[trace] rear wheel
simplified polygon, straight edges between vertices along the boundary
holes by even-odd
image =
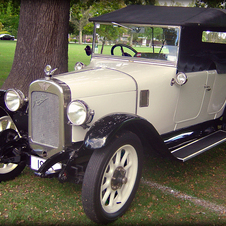
[[[95,150],[88,164],[84,178],[82,192],[82,196],[84,211],[89,218],[95,222],[100,223],[107,223],[116,220],[119,216],[123,215],[128,208],[134,197],[139,184],[142,168],[143,152],[141,143],[138,137],[134,134],[130,132],[125,132],[118,136],[106,147],[99,150]]]
[[[5,181],[10,180],[16,177],[22,172],[26,165],[25,161],[18,164],[10,163],[4,164],[6,163],[2,163],[4,159],[4,150],[0,152],[3,153],[3,156],[0,155],[1,158],[0,163],[0,181]],[[10,133],[10,135],[7,135],[7,141],[4,138],[4,142],[8,142],[12,141],[16,136],[19,136],[17,129],[11,118],[8,116],[4,116],[0,117],[0,132],[6,131],[8,129],[12,129],[13,132]],[[2,145],[1,143],[0,145]]]

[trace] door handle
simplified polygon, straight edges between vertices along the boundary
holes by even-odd
[[[204,87],[206,90],[207,91],[211,91],[211,87],[207,85],[204,85]]]

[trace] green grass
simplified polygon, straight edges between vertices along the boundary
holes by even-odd
[[[184,163],[178,162],[173,162],[159,159],[158,157],[149,158],[148,163],[149,167],[144,170],[144,174],[148,179],[156,182],[173,188],[182,191],[187,194],[194,196],[220,204],[226,204],[226,193],[225,195],[226,185],[225,175],[226,167],[225,161],[226,159],[226,144],[222,144],[216,148],[209,151],[199,156]],[[156,161],[158,162],[156,167]],[[161,172],[164,170],[164,173]]]
[[[56,178],[46,179],[36,177],[31,170],[27,167],[20,176],[11,181],[0,183],[0,225],[96,225],[87,218],[82,208],[81,193],[81,184],[78,185],[70,183],[60,184]],[[141,183],[136,196],[129,209],[122,217],[110,225],[192,225],[196,224],[201,225],[217,225],[226,223],[225,216],[221,216],[203,207],[198,206],[187,200],[182,200]],[[143,178],[145,180],[155,181],[165,186],[169,186],[173,189],[178,189],[182,192],[194,194],[199,198],[203,198],[214,202],[218,202],[216,198],[210,199],[211,196],[219,196],[224,195],[225,190],[211,190],[219,185],[216,180],[208,176],[212,174],[213,166],[225,163],[226,157],[225,153],[220,155],[222,146],[209,153],[204,154],[200,161],[194,159],[180,166],[174,163],[165,161],[154,156],[150,156],[145,160]],[[207,187],[202,188],[190,185],[198,178],[197,172],[204,174],[202,179],[197,180],[198,183],[206,183]],[[219,168],[215,173],[216,176],[222,176],[226,170]],[[201,191],[206,191],[209,196],[203,196]],[[214,158],[212,156],[220,156]]]
[[[71,43],[70,43],[68,47],[68,69],[69,71],[73,71],[74,70],[74,66],[76,62],[82,62],[87,65],[89,64],[90,60],[91,57],[86,55],[85,50],[86,45],[82,45]]]
[[[16,46],[16,42],[12,41],[4,41],[0,40],[0,88],[7,77],[11,69],[13,61]]]
[[[20,176],[11,181],[0,183],[0,225],[95,225],[86,216],[82,208],[81,193],[81,185],[67,183],[63,184],[59,183],[57,179],[44,179],[34,176],[33,172],[27,167]],[[146,157],[143,171],[143,179],[149,181],[156,182],[160,184],[207,201],[222,205],[226,204],[226,194],[225,196],[226,184],[225,176],[226,168],[226,143],[208,152],[188,161],[184,163],[167,161],[154,155],[150,155]],[[141,182],[136,197],[126,214],[110,225],[205,225],[221,225],[226,224],[226,215],[223,216],[211,211],[207,208],[198,206],[187,200],[183,200],[142,183]],[[0,41],[0,79],[4,80],[7,76],[12,65],[16,42]],[[90,58],[84,52],[85,45],[69,44],[69,71],[73,70],[74,65],[77,61],[81,61],[88,65]]]
[[[16,42],[12,41],[4,41],[0,40],[0,88],[10,72],[12,65],[16,46]],[[80,61],[87,65],[88,65],[90,61],[90,57],[86,55],[84,49],[86,45],[82,45],[71,43],[68,46],[68,68],[69,72],[74,70],[74,66],[76,62]]]

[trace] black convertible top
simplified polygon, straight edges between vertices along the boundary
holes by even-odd
[[[90,21],[95,22],[109,22],[139,24],[165,25],[182,26],[197,26],[222,27],[226,27],[226,10],[213,8],[208,8],[186,7],[174,7],[162,6],[140,5],[130,5],[126,7],[107,14],[102,15],[97,17],[90,18]]]

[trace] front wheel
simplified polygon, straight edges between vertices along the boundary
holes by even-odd
[[[89,161],[84,178],[82,190],[82,198],[84,210],[87,216],[96,223],[108,223],[115,220],[127,210],[134,197],[140,181],[142,168],[143,156],[142,146],[138,137],[134,134],[130,132],[125,132],[118,136],[106,147],[99,150],[95,150]]]
[[[22,172],[26,165],[25,162],[21,162],[17,164],[13,163],[2,163],[1,160],[4,160],[5,157],[3,153],[3,156],[0,155],[1,156],[0,163],[0,182],[3,181],[5,181],[13,179],[19,175]],[[1,144],[0,145],[4,145],[1,143],[4,142],[6,143],[11,141],[19,134],[17,129],[11,118],[8,116],[4,116],[0,117],[0,132],[5,132],[3,131],[7,132],[5,134],[4,136],[3,133],[1,133],[1,137],[2,136],[0,140]],[[11,130],[8,133],[7,131]]]

